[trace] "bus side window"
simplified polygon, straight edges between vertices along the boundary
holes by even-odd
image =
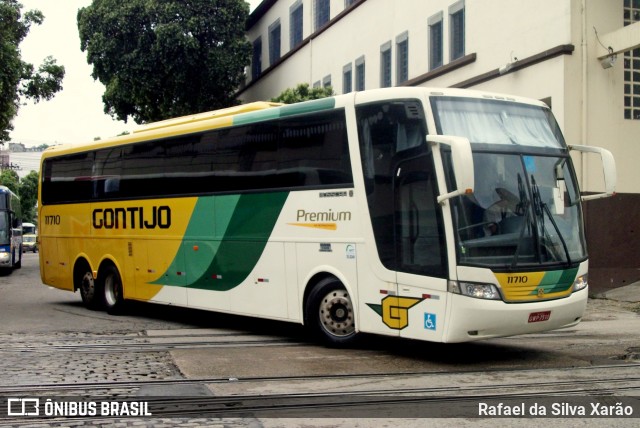
[[[388,269],[396,270],[396,260],[394,238],[394,217],[391,160],[394,154],[396,134],[390,123],[389,118],[384,112],[386,105],[373,104],[361,107],[357,109],[361,159],[366,187],[369,212],[379,258],[383,265]]]
[[[411,100],[364,105],[357,108],[360,152],[370,216],[379,258],[387,269],[440,275],[444,268],[444,237],[440,212],[435,199],[435,180],[433,176],[433,161],[426,143],[426,126],[420,102]]]

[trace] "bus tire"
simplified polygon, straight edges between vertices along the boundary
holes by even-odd
[[[98,286],[88,265],[86,268],[78,271],[79,272],[76,277],[77,287],[79,289],[81,298],[86,308],[93,310],[97,310],[101,309],[100,293],[97,288]]]
[[[100,289],[103,294],[103,303],[107,312],[112,315],[122,314],[124,306],[123,287],[120,275],[116,267],[112,265],[108,265],[101,274]]]
[[[327,345],[334,347],[343,347],[354,343],[356,336],[356,330],[353,306],[351,299],[346,289],[336,277],[329,277],[322,280],[315,285],[308,296],[305,312],[305,326],[310,329],[312,334]]]

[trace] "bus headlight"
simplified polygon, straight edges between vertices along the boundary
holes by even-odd
[[[574,281],[573,286],[573,291],[575,292],[583,289],[587,287],[588,285],[588,274],[583,274],[585,275],[580,276]]]
[[[0,251],[0,262],[5,262],[5,263],[9,261],[10,259],[10,253],[5,251]]]
[[[494,284],[476,283],[453,281],[449,281],[447,290],[453,293],[460,294],[475,298],[493,300],[500,300],[501,298],[500,293]]]

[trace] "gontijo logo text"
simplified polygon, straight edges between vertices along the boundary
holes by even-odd
[[[163,229],[167,229],[171,227],[171,208],[168,206],[153,206],[150,210],[143,207],[138,207],[94,209],[92,215],[92,223],[94,228],[99,229],[153,229],[158,228]]]

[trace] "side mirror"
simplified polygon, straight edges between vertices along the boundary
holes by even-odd
[[[602,162],[605,186],[605,192],[592,195],[581,196],[582,201],[584,201],[608,197],[615,195],[615,189],[617,182],[617,173],[615,160],[611,152],[605,149],[598,147],[579,145],[570,145],[568,149],[584,153],[592,153],[599,154]]]
[[[454,136],[432,135],[427,135],[427,141],[432,146],[437,146],[446,145],[450,147],[452,156],[454,174],[456,183],[457,189],[451,192],[437,196],[437,202],[441,203],[451,198],[462,195],[472,194],[474,191],[474,166],[470,142],[467,138]]]

